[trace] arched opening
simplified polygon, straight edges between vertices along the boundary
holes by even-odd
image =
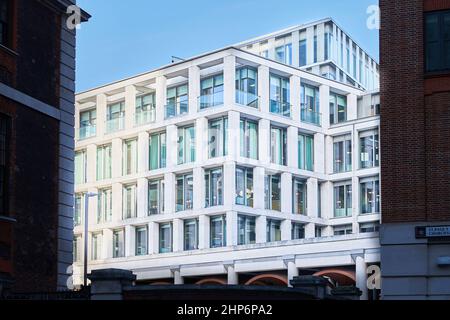
[[[356,281],[355,272],[346,270],[336,269],[325,269],[314,274],[314,276],[318,276],[327,277],[331,279],[336,286],[350,286],[355,285]]]
[[[276,274],[262,274],[252,278],[245,283],[245,285],[266,286],[286,286],[288,285],[288,281],[286,276],[284,276]]]
[[[198,285],[227,285],[227,281],[223,279],[217,278],[205,278],[207,279],[203,279],[195,283]]]

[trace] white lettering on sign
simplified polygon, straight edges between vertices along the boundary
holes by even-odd
[[[427,227],[426,230],[426,236],[429,237],[446,237],[450,236],[450,226],[445,226],[441,227]]]

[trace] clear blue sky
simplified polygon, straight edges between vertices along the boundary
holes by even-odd
[[[78,0],[78,4],[93,16],[78,32],[77,47],[77,88],[78,92],[154,69],[170,62],[171,55],[185,58],[230,45],[264,34],[295,25],[331,17],[378,61],[378,31],[370,30],[366,27],[367,16],[366,11],[369,5],[378,4],[378,0],[219,0]]]

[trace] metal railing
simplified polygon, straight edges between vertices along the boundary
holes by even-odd
[[[259,108],[259,96],[256,95],[252,93],[238,90],[236,90],[236,103],[247,106],[255,108]]]
[[[125,117],[119,117],[114,119],[108,120],[106,122],[106,134],[111,133],[122,130],[125,128]]]
[[[186,102],[180,102],[166,105],[165,108],[165,119],[167,119],[179,116],[185,114],[187,114],[189,109],[187,100]]]
[[[86,139],[96,136],[96,125],[90,125],[88,126],[84,126],[79,128],[79,130],[78,135],[80,140]]]
[[[225,104],[224,103],[224,97],[223,92],[219,92],[214,94],[204,95],[198,97],[199,105],[199,109],[201,110],[221,105]]]
[[[303,107],[301,107],[301,121],[304,122],[314,124],[318,126],[321,126],[322,124],[322,117],[321,113],[316,112],[310,109]]]
[[[136,126],[152,123],[156,121],[156,109],[154,108],[149,109],[151,110],[144,110],[136,111],[135,116],[135,125],[138,125]]]
[[[292,107],[290,103],[286,102],[282,102],[273,100],[270,100],[270,112],[276,114],[286,117],[291,117],[291,111]]]

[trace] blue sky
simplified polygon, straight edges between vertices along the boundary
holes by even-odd
[[[264,34],[295,25],[331,17],[378,61],[378,31],[370,30],[366,27],[367,16],[366,11],[369,5],[378,4],[378,0],[204,0],[78,0],[78,5],[91,14],[93,18],[78,31],[77,46],[77,88],[78,92],[154,69],[170,62],[172,55],[185,58],[230,45]]]

